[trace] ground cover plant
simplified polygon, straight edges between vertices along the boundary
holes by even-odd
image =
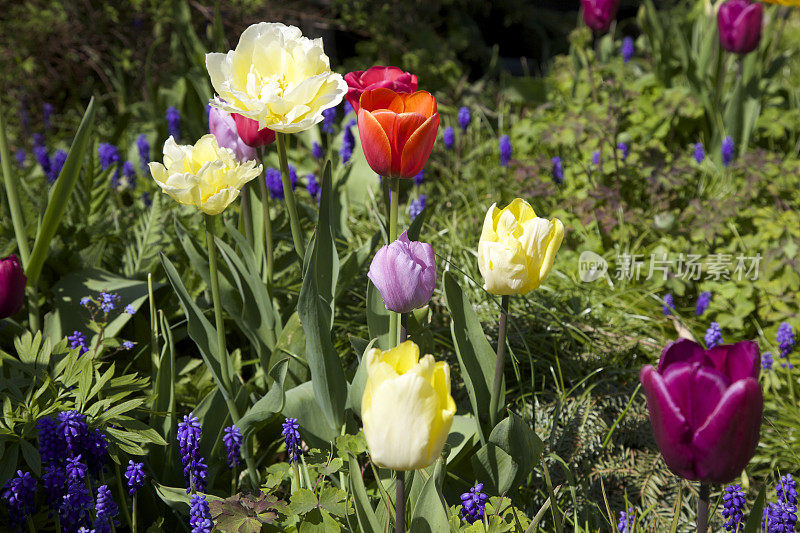
[[[392,10],[373,2],[332,5],[336,24],[367,35],[343,57],[332,36],[287,11],[250,21],[259,8],[248,1],[205,5],[177,0],[158,5],[135,2],[130,13],[87,5],[98,35],[85,41],[103,84],[57,68],[64,93],[55,103],[35,96],[36,79],[15,85],[0,98],[0,167],[3,177],[0,236],[0,529],[12,531],[519,531],[687,531],[786,532],[796,528],[800,406],[795,352],[800,272],[799,7],[739,0],[657,3],[582,0],[578,11],[536,20],[547,32],[566,27],[563,53],[518,76],[483,40],[470,57],[465,43],[480,41],[471,24],[455,29],[429,13],[418,16],[419,32],[393,31],[396,20],[415,21],[416,5]],[[30,1],[0,28],[15,31],[41,20],[57,22],[78,7],[55,2],[43,11]],[[97,37],[123,20],[140,29],[112,43]],[[2,53],[38,76],[38,60],[19,60],[17,47]],[[493,14],[471,3],[463,13]]]

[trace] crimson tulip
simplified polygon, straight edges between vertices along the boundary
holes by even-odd
[[[346,97],[355,112],[358,113],[360,96],[364,91],[382,88],[387,88],[399,93],[411,93],[417,90],[418,82],[416,75],[404,71],[397,67],[389,66],[374,66],[365,71],[354,71],[345,75],[344,79],[348,86]]]
[[[249,146],[255,148],[268,145],[274,142],[276,138],[275,132],[267,127],[259,129],[259,122],[244,116],[237,113],[231,113],[235,122],[238,134],[242,141]]]
[[[646,397],[655,439],[667,465],[673,472],[689,480],[698,480],[704,483],[728,483],[737,477],[752,458],[759,440],[763,403],[763,396],[758,380],[760,369],[760,352],[756,342],[745,341],[730,345],[720,345],[707,350],[697,343],[687,339],[680,339],[669,344],[663,351],[657,370],[649,364],[642,369],[640,377]]]
[[[400,93],[384,88],[362,92],[358,114],[358,123],[361,145],[368,163],[375,173],[385,177],[412,178],[423,169],[430,155],[436,139],[439,123],[436,99],[429,92]]]
[[[25,288],[27,280],[17,256],[13,254],[0,260],[0,319],[7,318],[19,312],[23,304]]]
[[[763,6],[759,3],[751,3],[747,0],[729,0],[720,6],[717,19],[721,45],[727,51],[739,54],[746,54],[756,49],[760,43],[762,32]]]
[[[620,0],[580,0],[583,7],[583,19],[587,26],[593,30],[600,32],[606,32],[610,27],[611,23],[616,17],[620,2]]]

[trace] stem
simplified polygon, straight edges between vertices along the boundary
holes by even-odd
[[[30,251],[25,233],[25,226],[19,201],[17,194],[17,181],[12,174],[11,165],[11,156],[8,150],[5,125],[2,115],[2,111],[0,108],[0,162],[1,163],[9,209],[11,215],[12,223],[23,268],[27,269],[28,263],[30,256]]]
[[[28,295],[29,326],[34,333],[40,329],[40,319],[38,301],[38,289],[36,285],[28,287],[26,291]]]
[[[137,533],[137,497],[135,492],[132,497],[132,523],[131,525],[132,533]]]
[[[297,460],[296,460],[292,462],[292,463],[294,479],[296,484],[296,489],[302,488],[303,484],[302,483],[302,479],[300,475],[299,469],[299,465],[297,464]]]
[[[287,154],[286,153],[286,134],[278,132],[276,133],[278,148],[278,152],[281,169],[282,182],[284,194],[284,199],[289,217],[293,241],[295,249],[302,262],[304,258],[305,244],[301,229],[293,190],[289,174]]]
[[[30,533],[36,533],[36,531],[33,524],[33,520],[32,516],[28,515],[28,517],[26,521],[28,526],[28,529]]]
[[[708,529],[709,498],[710,492],[710,486],[703,482],[700,486],[697,513],[697,529],[698,533],[706,533]]]
[[[394,242],[398,236],[398,213],[399,191],[400,182],[398,178],[390,177],[390,196],[389,229],[389,243]],[[390,325],[389,333],[391,342],[395,346],[399,344],[398,339],[399,330],[400,314],[394,312],[390,312]]]
[[[219,286],[217,263],[216,246],[214,240],[214,228],[215,220],[212,215],[205,214],[206,232],[213,303],[218,344],[217,356],[220,364],[220,379],[223,383],[217,383],[227,405],[229,412],[234,424],[238,424],[240,417],[233,398],[233,389],[229,373],[222,308]],[[254,488],[259,487],[259,482],[254,461],[249,451],[249,447],[245,445],[243,454],[248,468],[248,473]]]
[[[396,533],[405,533],[405,491],[404,472],[398,470],[397,474],[396,489],[396,518],[395,529]]]
[[[251,212],[250,198],[249,193],[248,184],[245,184],[242,188],[240,193],[242,200],[242,217],[244,221],[245,236],[248,242],[252,247],[254,243],[253,230],[253,222]],[[258,180],[263,181],[263,178],[259,177]]]
[[[114,465],[116,477],[116,482],[120,500],[121,500],[122,509],[128,525],[133,531],[135,533],[134,524],[131,513],[128,508],[126,497],[126,493],[123,486],[121,479],[121,474],[119,465],[114,461]]]
[[[407,321],[408,317],[407,314],[400,314],[400,334],[399,343],[404,342],[407,338]]]
[[[267,284],[271,286],[273,273],[273,244],[272,227],[270,213],[270,199],[266,184],[264,179],[259,179],[259,183],[261,196],[264,222],[265,244],[266,266],[266,272]]]
[[[499,326],[495,373],[494,372],[493,388],[490,403],[490,421],[492,429],[496,424],[499,398],[504,372],[504,360],[506,344],[506,336],[508,315],[509,301],[510,297],[507,295],[502,296],[501,311]]]
[[[148,274],[147,278],[148,288],[148,301],[150,317],[150,336],[151,358],[151,365],[155,366],[159,359],[159,354],[157,342],[158,330],[158,323],[154,298],[152,279],[152,274]]]

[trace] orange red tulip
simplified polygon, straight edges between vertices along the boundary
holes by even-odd
[[[419,91],[412,93],[398,93],[386,88],[362,92],[359,103],[358,122],[361,145],[368,163],[373,170],[381,176],[401,178],[412,178],[422,170],[430,155],[437,136],[439,121],[436,99],[427,91]]]

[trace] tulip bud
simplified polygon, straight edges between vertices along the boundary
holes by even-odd
[[[583,7],[583,18],[586,25],[594,31],[605,32],[610,28],[611,22],[615,19],[619,6],[620,0],[580,0]]]
[[[722,345],[706,350],[696,342],[686,339],[679,339],[664,348],[657,370],[649,364],[642,369],[640,377],[646,397],[655,439],[667,465],[673,472],[689,480],[698,480],[705,483],[727,483],[738,477],[752,457],[758,444],[763,406],[763,396],[758,380],[760,369],[760,353],[756,342],[745,341],[730,345]]]
[[[358,112],[360,96],[364,91],[382,88],[387,88],[399,93],[411,93],[417,90],[418,81],[416,76],[393,66],[374,66],[365,71],[354,71],[345,75],[344,79],[348,86],[346,97],[347,101],[356,113]]]
[[[731,53],[746,54],[756,49],[760,43],[762,31],[763,5],[756,3],[751,3],[747,0],[729,0],[720,6],[717,16],[718,28],[722,47]]]
[[[241,162],[257,159],[256,149],[245,143],[239,135],[234,118],[228,112],[215,108],[211,108],[209,112],[209,130],[217,139],[219,146],[229,148],[233,151],[237,158]]]
[[[564,227],[559,219],[549,220],[537,217],[532,207],[524,200],[517,198],[504,209],[498,209],[494,203],[486,214],[478,248],[478,263],[479,269],[485,280],[484,288],[492,294],[501,295],[525,294],[538,287],[550,271],[564,235]]]
[[[368,276],[380,293],[387,309],[399,313],[406,313],[423,306],[430,300],[436,283],[437,271],[434,253],[431,244],[409,240],[405,230],[397,240],[379,249],[370,266]]]
[[[397,93],[388,89],[383,88],[364,92],[360,99],[360,108],[358,112],[358,126],[362,149],[369,166],[380,176],[400,178],[413,178],[422,170],[430,155],[437,135],[439,123],[436,100],[432,95],[424,91],[412,93]]]
[[[450,372],[447,362],[436,362],[431,354],[420,359],[419,347],[413,341],[407,341],[385,352],[373,347],[366,355],[367,381],[361,405],[363,428],[367,443],[373,462],[381,467],[403,471],[415,470],[427,467],[439,457],[448,434],[456,411],[456,407],[450,391]]]
[[[13,254],[0,260],[0,319],[7,318],[19,312],[22,307],[27,279],[17,256]]]
[[[239,136],[245,144],[254,148],[269,145],[275,141],[276,136],[274,131],[266,127],[259,129],[259,121],[251,119],[237,113],[233,113],[232,115],[235,122],[237,131]]]

